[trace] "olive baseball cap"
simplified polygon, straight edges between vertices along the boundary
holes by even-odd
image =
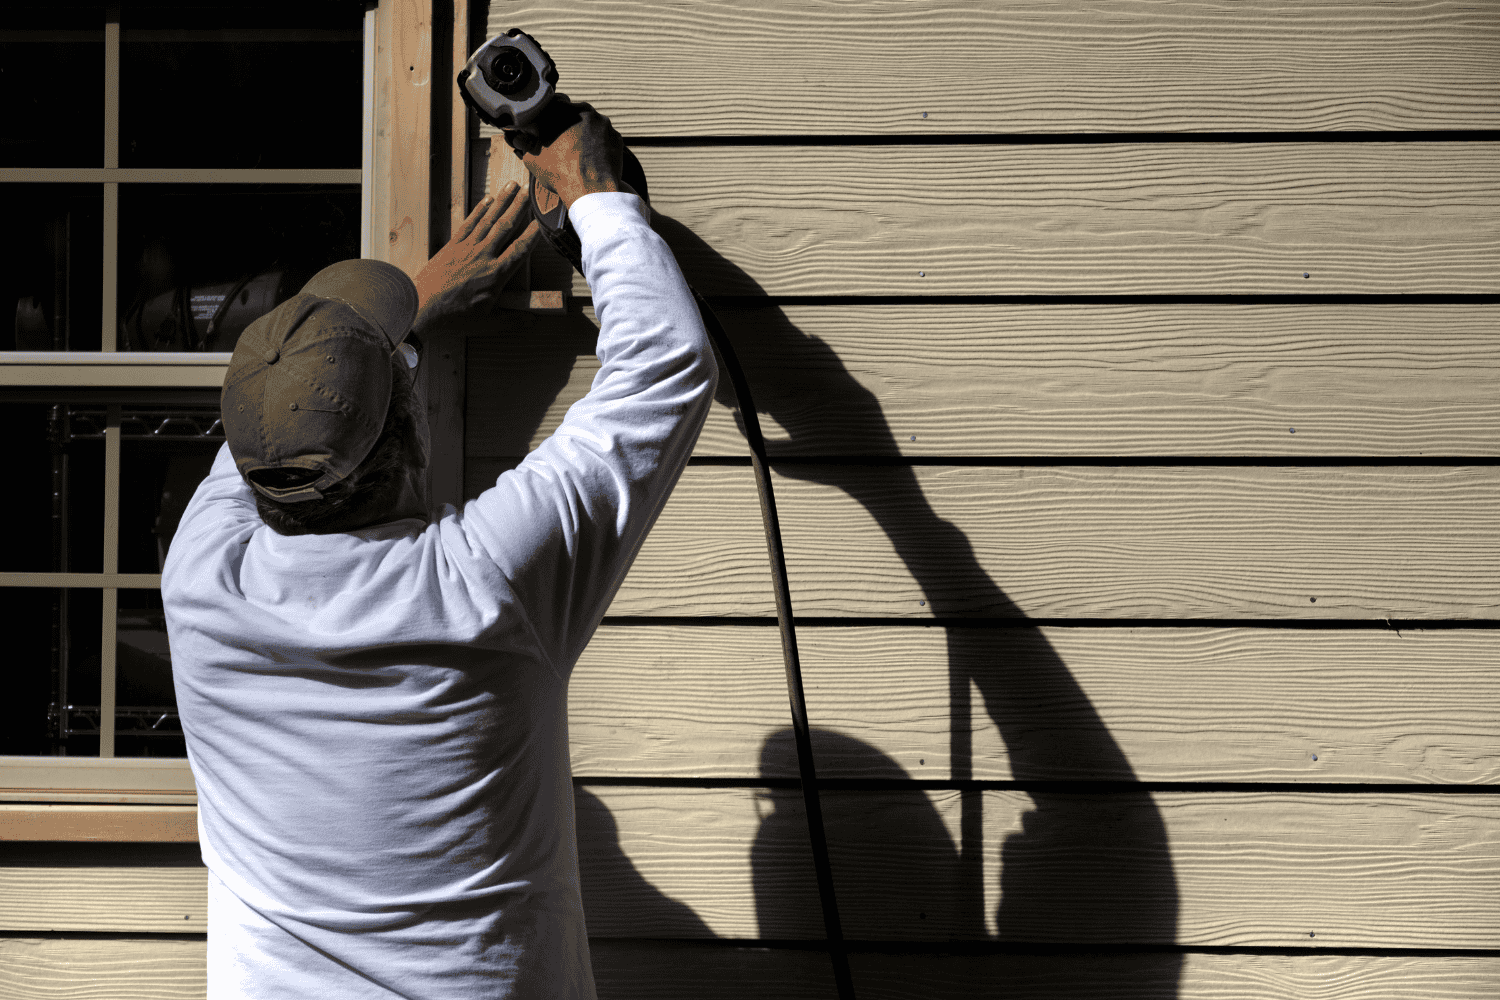
[[[391,357],[409,333],[419,303],[414,283],[401,269],[382,261],[358,259],[336,263],[319,272],[295,295],[249,325],[239,337],[227,371],[221,397],[221,416],[226,439],[240,475],[262,495],[282,503],[322,498],[324,491],[350,474],[370,452],[382,432],[391,395]]]

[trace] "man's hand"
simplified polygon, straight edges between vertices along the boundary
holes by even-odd
[[[604,191],[636,192],[621,180],[624,145],[622,137],[611,127],[610,120],[585,103],[571,103],[565,94],[557,93],[538,120],[539,136],[513,130],[504,131],[505,139],[539,182],[556,193],[567,207],[585,194]]]
[[[529,219],[527,196],[512,182],[495,197],[485,197],[459,226],[452,238],[421,270],[414,280],[420,301],[414,329],[420,329],[447,316],[493,309],[499,293],[539,235],[539,223]]]

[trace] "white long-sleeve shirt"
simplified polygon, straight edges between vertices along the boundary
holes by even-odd
[[[647,209],[633,194],[592,194],[570,208],[600,324],[598,376],[553,436],[461,511],[447,505],[432,523],[409,519],[341,534],[282,536],[264,525],[225,445],[181,519],[161,576],[177,699],[198,791],[200,843],[209,875],[209,998],[592,998],[594,994],[578,879],[566,712],[568,677],[685,464],[714,395],[716,367],[694,301],[667,246],[649,227]]]

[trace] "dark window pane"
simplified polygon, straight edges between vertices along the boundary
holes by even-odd
[[[361,160],[363,69],[363,13],[359,5],[302,4],[279,7],[156,9],[126,6],[122,22],[120,163],[125,167],[358,168]]]
[[[189,499],[208,472],[224,438],[217,405],[194,406],[127,406],[122,409],[121,497],[119,566],[122,573],[159,573],[177,525]]]
[[[0,243],[0,350],[100,350],[102,290],[102,185],[86,185],[0,184],[5,203],[8,237]]]
[[[86,408],[67,405],[2,403],[0,417],[10,438],[11,460],[9,464],[11,488],[0,492],[0,512],[13,530],[0,550],[0,570],[35,572],[102,572],[103,506],[103,407],[95,407],[101,416],[96,421],[78,413]]]
[[[54,698],[57,661],[56,648],[60,643],[58,628],[64,591],[59,589],[33,588],[2,588],[0,592],[0,624],[6,636],[6,708],[0,723],[0,755],[45,755],[54,753],[56,722],[49,723],[49,710]]]
[[[186,751],[177,712],[171,672],[171,658],[159,590],[120,590],[117,617],[116,756],[186,757]]]
[[[70,589],[65,592],[61,610],[63,643],[59,654],[55,698],[49,724],[68,756],[98,756],[98,714],[100,702],[100,641],[102,625],[102,590]]]
[[[359,257],[360,192],[357,185],[122,185],[120,237],[120,350],[174,351],[187,350],[230,351],[247,324],[296,292],[313,273],[334,262]]]
[[[103,8],[73,8],[7,10],[0,33],[0,105],[5,108],[5,126],[0,131],[0,167],[103,167],[104,102],[104,55]]]

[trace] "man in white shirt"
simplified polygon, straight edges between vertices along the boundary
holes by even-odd
[[[430,513],[421,485],[427,450],[425,420],[411,397],[404,339],[411,325],[482,299],[499,286],[536,232],[524,223],[525,193],[511,190],[480,206],[414,285],[397,269],[372,261],[343,262],[326,270],[240,337],[221,400],[227,443],[181,519],[161,578],[178,702],[199,797],[199,836],[209,875],[209,994],[210,998],[594,997],[578,879],[566,713],[567,678],[687,461],[713,395],[717,371],[695,303],[668,248],[649,226],[649,208],[619,180],[622,140],[586,105],[570,105],[571,123],[548,143],[528,145],[524,162],[568,204],[599,321],[599,375],[553,436],[476,499]]]

